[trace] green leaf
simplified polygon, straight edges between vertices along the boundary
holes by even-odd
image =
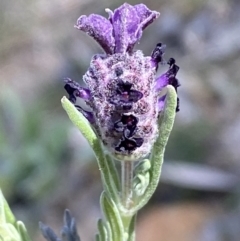
[[[106,241],[112,241],[113,240],[113,236],[110,224],[106,219],[106,223],[104,224],[106,224],[106,228],[108,237],[108,240]]]
[[[99,234],[96,234],[95,240],[98,241],[102,241],[100,238]]]
[[[4,241],[22,241],[20,236],[13,224],[5,223],[7,224],[0,224],[0,232],[1,236]]]
[[[16,221],[16,220],[10,208],[1,191],[0,189],[0,240],[7,241],[31,241],[27,233],[27,231],[24,225],[21,221]]]
[[[151,167],[151,163],[149,159],[144,159],[143,161],[139,162],[137,166],[136,166],[134,170],[135,174],[143,174],[149,171]]]
[[[135,241],[135,230],[136,216],[138,215],[134,215],[131,220],[129,227],[128,233],[129,237],[128,235],[128,240],[126,241]]]
[[[10,209],[8,204],[4,197],[2,192],[0,188],[0,224],[4,223],[8,223],[15,224],[16,220],[11,210]]]
[[[145,192],[149,184],[150,180],[150,173],[148,172],[144,174],[139,174],[135,176],[134,181],[134,186],[133,184],[134,189],[134,193],[138,198],[142,198],[141,197]]]
[[[139,202],[132,211],[134,213],[143,207],[149,200],[155,191],[157,187],[159,180],[164,156],[165,148],[173,126],[175,118],[176,113],[177,99],[177,95],[175,90],[173,86],[167,85],[167,93],[165,103],[165,107],[163,113],[160,115],[158,123],[159,129],[159,135],[154,145],[152,153],[150,158],[151,162],[150,177],[150,182],[144,194]]]
[[[92,148],[93,148],[95,153],[97,154],[98,153],[100,148],[100,144],[98,140],[96,135],[90,125],[88,121],[75,107],[68,99],[64,96],[61,100],[62,105],[64,109],[67,113],[70,119],[76,127],[80,130],[83,135],[87,140]],[[103,151],[101,150],[100,150],[101,153]],[[97,142],[98,144],[95,143]]]
[[[103,192],[101,196],[100,201],[102,209],[107,221],[109,222],[112,234],[112,240],[117,241],[124,241],[124,229],[120,214],[118,209],[114,202],[107,196],[106,192]]]
[[[112,161],[108,155],[107,158],[103,150],[101,141],[98,138],[87,120],[75,107],[66,97],[63,97],[61,101],[64,108],[73,124],[80,130],[84,137],[85,137],[92,148],[96,156],[98,163],[100,172],[101,172],[104,185],[104,187],[111,197],[117,202],[118,202],[118,193],[117,189],[118,183],[118,178],[115,170],[114,169]]]
[[[107,230],[102,219],[99,219],[98,221],[98,225],[99,237],[101,241],[107,241],[109,240],[107,232]]]
[[[30,239],[25,226],[23,222],[19,221],[17,221],[17,225],[18,231],[21,237],[21,240],[24,241],[31,241],[31,239]]]
[[[136,199],[142,198],[139,196],[143,195],[146,190],[147,186],[148,187],[150,180],[150,174],[149,172],[151,168],[151,164],[150,160],[146,159],[142,161],[135,167],[134,171],[135,175],[133,184],[134,190],[134,194],[136,195]]]

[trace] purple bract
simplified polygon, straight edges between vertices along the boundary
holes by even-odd
[[[76,28],[85,32],[96,40],[104,50],[105,54],[97,54],[93,56],[88,70],[82,78],[88,87],[84,88],[74,81],[70,79],[66,79],[65,83],[65,88],[69,95],[69,99],[76,107],[89,121],[109,153],[117,159],[122,160],[137,160],[144,157],[149,154],[156,139],[159,134],[157,122],[159,114],[164,108],[165,95],[161,95],[162,89],[168,85],[173,85],[176,90],[179,85],[176,75],[179,69],[172,57],[168,62],[169,66],[168,71],[156,79],[156,72],[159,65],[165,62],[163,58],[165,46],[158,42],[150,57],[145,57],[140,50],[134,50],[134,46],[140,39],[142,35],[142,31],[160,15],[158,12],[149,10],[144,4],[140,4],[133,6],[126,3],[113,11],[106,9],[109,15],[108,19],[96,14],[92,14],[89,16],[81,16],[77,21]],[[80,106],[76,104],[78,98],[82,98],[91,109],[91,111],[86,111]],[[179,103],[175,109],[179,111]]]

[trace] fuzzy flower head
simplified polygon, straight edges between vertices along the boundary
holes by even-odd
[[[156,77],[156,73],[159,64],[164,63],[163,57],[165,45],[158,43],[150,56],[145,57],[141,50],[134,50],[134,45],[140,40],[143,30],[150,24],[160,15],[158,12],[149,10],[144,4],[140,4],[133,6],[126,3],[113,11],[106,9],[109,15],[108,19],[96,14],[92,14],[88,16],[81,16],[77,21],[76,28],[83,31],[95,39],[104,50],[104,54],[97,54],[93,56],[88,70],[83,77],[83,81],[87,84],[87,88],[82,87],[76,82],[70,79],[65,80],[65,88],[69,95],[69,99],[76,107],[88,120],[99,137],[108,152],[118,160],[137,160],[144,157],[149,154],[159,134],[157,124],[159,113],[163,110],[164,106],[165,96],[161,94],[164,87],[170,84],[174,86],[176,90],[179,85],[176,75],[179,69],[172,57],[168,62],[169,66],[169,70],[160,77]],[[85,110],[76,103],[78,98],[82,98],[91,109],[91,111]],[[179,111],[179,105],[175,109]]]

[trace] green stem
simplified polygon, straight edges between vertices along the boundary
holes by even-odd
[[[124,229],[124,233],[125,233],[124,237],[124,241],[135,241],[135,229],[136,219],[136,215],[132,215],[134,216],[121,216],[122,221]]]
[[[133,185],[133,162],[131,161],[121,161],[121,180],[122,188],[121,192],[122,204],[124,208],[128,210],[130,208],[131,208],[132,203]]]

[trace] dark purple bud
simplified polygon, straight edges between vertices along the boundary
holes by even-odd
[[[128,82],[129,81],[124,82],[121,80],[120,79],[117,85],[118,86],[117,93],[119,90],[120,93],[125,92],[129,92],[133,84]]]
[[[119,132],[122,132],[126,126],[128,128],[136,127],[136,126],[138,122],[138,120],[135,116],[131,115],[125,115],[123,114],[120,120],[116,122],[115,121],[114,128],[115,130]]]
[[[180,85],[177,79],[176,80],[176,75],[179,70],[179,65],[178,67],[175,63],[175,61],[172,57],[168,62],[169,66],[170,64],[168,71],[159,77],[157,78],[156,83],[156,87],[157,91],[161,91],[162,89],[168,85],[172,85],[177,91],[177,87],[181,86]]]
[[[66,84],[65,85],[64,87],[67,92],[69,95],[69,100],[74,103],[76,102],[76,97],[78,97],[85,100],[89,100],[91,98],[91,94],[89,89],[85,88],[84,88],[76,82],[68,78],[64,80]]]
[[[176,62],[174,58],[170,58],[168,62],[169,66],[170,66],[169,71],[169,84],[173,86],[177,92],[177,87],[181,86],[180,85],[179,81],[177,81],[179,80],[175,78],[177,73],[179,70],[179,66],[178,66],[174,63]]]
[[[181,85],[176,77],[176,76],[179,70],[179,66],[178,66],[175,64],[176,62],[174,58],[170,58],[167,64],[169,65],[169,68],[167,72],[159,77],[156,81],[156,87],[157,91],[161,91],[164,87],[168,85],[172,85],[175,89],[177,93],[177,88]],[[164,96],[158,99],[158,108],[160,112],[163,109],[164,105],[165,96]],[[177,96],[177,104],[176,111],[177,113],[180,109],[179,108],[179,99]]]
[[[119,144],[115,147],[116,152],[117,151],[121,151],[126,152],[126,151],[130,152],[135,150],[136,148],[141,146],[143,143],[143,139],[141,138],[130,138],[132,139],[124,137],[123,137]]]
[[[136,126],[138,122],[138,118],[132,115],[125,115],[123,114],[120,120],[114,123],[114,129],[118,132],[123,132],[123,135],[127,138],[132,137],[136,128]]]
[[[124,109],[127,110],[131,109],[132,105],[132,103],[135,103],[143,97],[143,94],[139,91],[135,90],[131,90],[132,84],[132,83],[120,81],[117,85],[118,86],[116,90],[117,93],[114,95],[110,97],[110,103],[120,106]]]
[[[75,93],[75,89],[72,88],[69,84],[65,84],[65,86],[64,87],[67,92],[69,96],[68,98],[72,103],[76,103],[76,97],[74,91]]]
[[[123,113],[121,120],[122,123],[127,126],[133,126],[137,124],[138,120],[139,119],[131,114],[132,115],[124,115]]]
[[[170,67],[174,65],[176,62],[177,61],[173,58],[170,58],[168,62],[167,63]]]
[[[161,44],[163,43],[158,43],[152,53],[151,56],[152,65],[157,68],[156,69],[156,70],[158,69],[158,65],[162,63],[164,63],[163,56],[165,51],[166,45]]]

